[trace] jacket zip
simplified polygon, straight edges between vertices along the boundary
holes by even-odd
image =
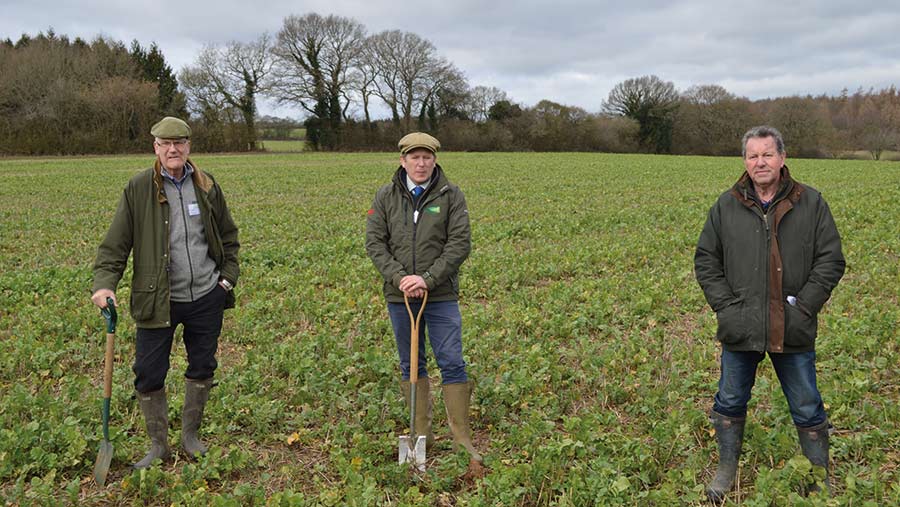
[[[193,269],[188,238],[188,222],[184,210],[182,188],[177,188],[179,195],[180,207],[185,229],[185,245],[189,267],[190,280],[189,287],[189,292],[191,301],[194,301],[193,292]]]
[[[421,210],[424,209],[424,205],[426,200],[426,196],[430,194],[430,190],[432,190],[433,186],[432,184],[419,198],[418,202],[413,201],[413,214],[414,212],[412,243],[412,274],[416,274],[416,250],[417,228],[418,219],[422,215]],[[406,193],[411,202],[413,199],[408,190]],[[403,214],[407,217],[407,212]]]
[[[417,211],[415,202],[413,202],[413,208],[414,218],[412,227],[413,231],[412,238],[412,274],[416,274],[416,248],[417,226],[417,219],[414,217]],[[424,200],[424,194],[422,197]]]
[[[770,266],[771,238],[767,212],[763,212],[763,216],[765,227],[766,238],[765,261],[765,283],[764,298],[765,304],[763,305],[764,321],[764,335],[765,339],[764,343],[763,352],[768,351],[769,339],[769,292]],[[776,203],[774,201],[767,209],[772,209]]]
[[[412,274],[416,274],[416,249],[417,229],[418,217],[420,214],[420,209],[425,200],[427,191],[419,197],[418,204],[413,200],[413,224],[412,247]],[[414,198],[407,192],[411,201]]]

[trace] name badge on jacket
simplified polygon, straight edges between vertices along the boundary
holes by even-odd
[[[199,206],[195,201],[194,203],[190,203],[188,206],[188,212],[190,216],[196,216],[200,214],[200,211]]]

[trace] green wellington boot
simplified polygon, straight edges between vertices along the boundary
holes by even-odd
[[[150,467],[153,461],[158,458],[164,461],[170,457],[170,449],[167,442],[168,430],[167,402],[165,388],[147,393],[136,393],[145,421],[146,429],[151,441],[151,446],[149,451],[143,459],[133,465],[134,469],[142,469]]]
[[[454,446],[462,446],[469,453],[471,460],[479,463],[483,461],[482,457],[476,450],[472,442],[469,421],[469,412],[472,383],[467,381],[466,383],[442,384],[443,396],[449,424],[453,438]]]
[[[181,441],[183,450],[192,458],[197,458],[207,453],[207,448],[199,438],[198,433],[202,420],[205,405],[208,399],[209,393],[213,383],[212,379],[199,380],[185,379],[185,400],[182,415],[182,430]]]

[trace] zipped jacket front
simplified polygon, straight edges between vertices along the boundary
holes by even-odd
[[[384,279],[383,291],[388,302],[403,303],[403,293],[398,289],[401,278],[414,273],[423,277],[429,290],[428,301],[444,301],[457,300],[459,295],[458,270],[470,253],[471,245],[468,211],[464,195],[459,188],[448,181],[440,166],[436,164],[429,187],[415,202],[406,185],[406,172],[401,166],[395,173],[392,182],[378,189],[367,219],[365,246],[368,254]]]
[[[819,192],[792,179],[785,165],[781,171],[782,185],[766,213],[753,196],[752,182],[746,172],[730,190],[722,194],[712,207],[699,239],[695,255],[695,274],[708,302],[718,316],[717,338],[726,350],[782,353],[814,351],[817,332],[817,315],[844,273],[845,265],[838,231],[828,206]],[[795,304],[787,303],[789,295]]]

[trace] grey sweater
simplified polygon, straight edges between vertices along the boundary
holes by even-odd
[[[218,282],[219,274],[214,261],[208,255],[209,250],[192,179],[189,175],[182,182],[180,190],[171,179],[164,177],[164,189],[169,202],[170,260],[169,268],[170,300],[174,302],[190,302],[198,300],[213,290]]]

